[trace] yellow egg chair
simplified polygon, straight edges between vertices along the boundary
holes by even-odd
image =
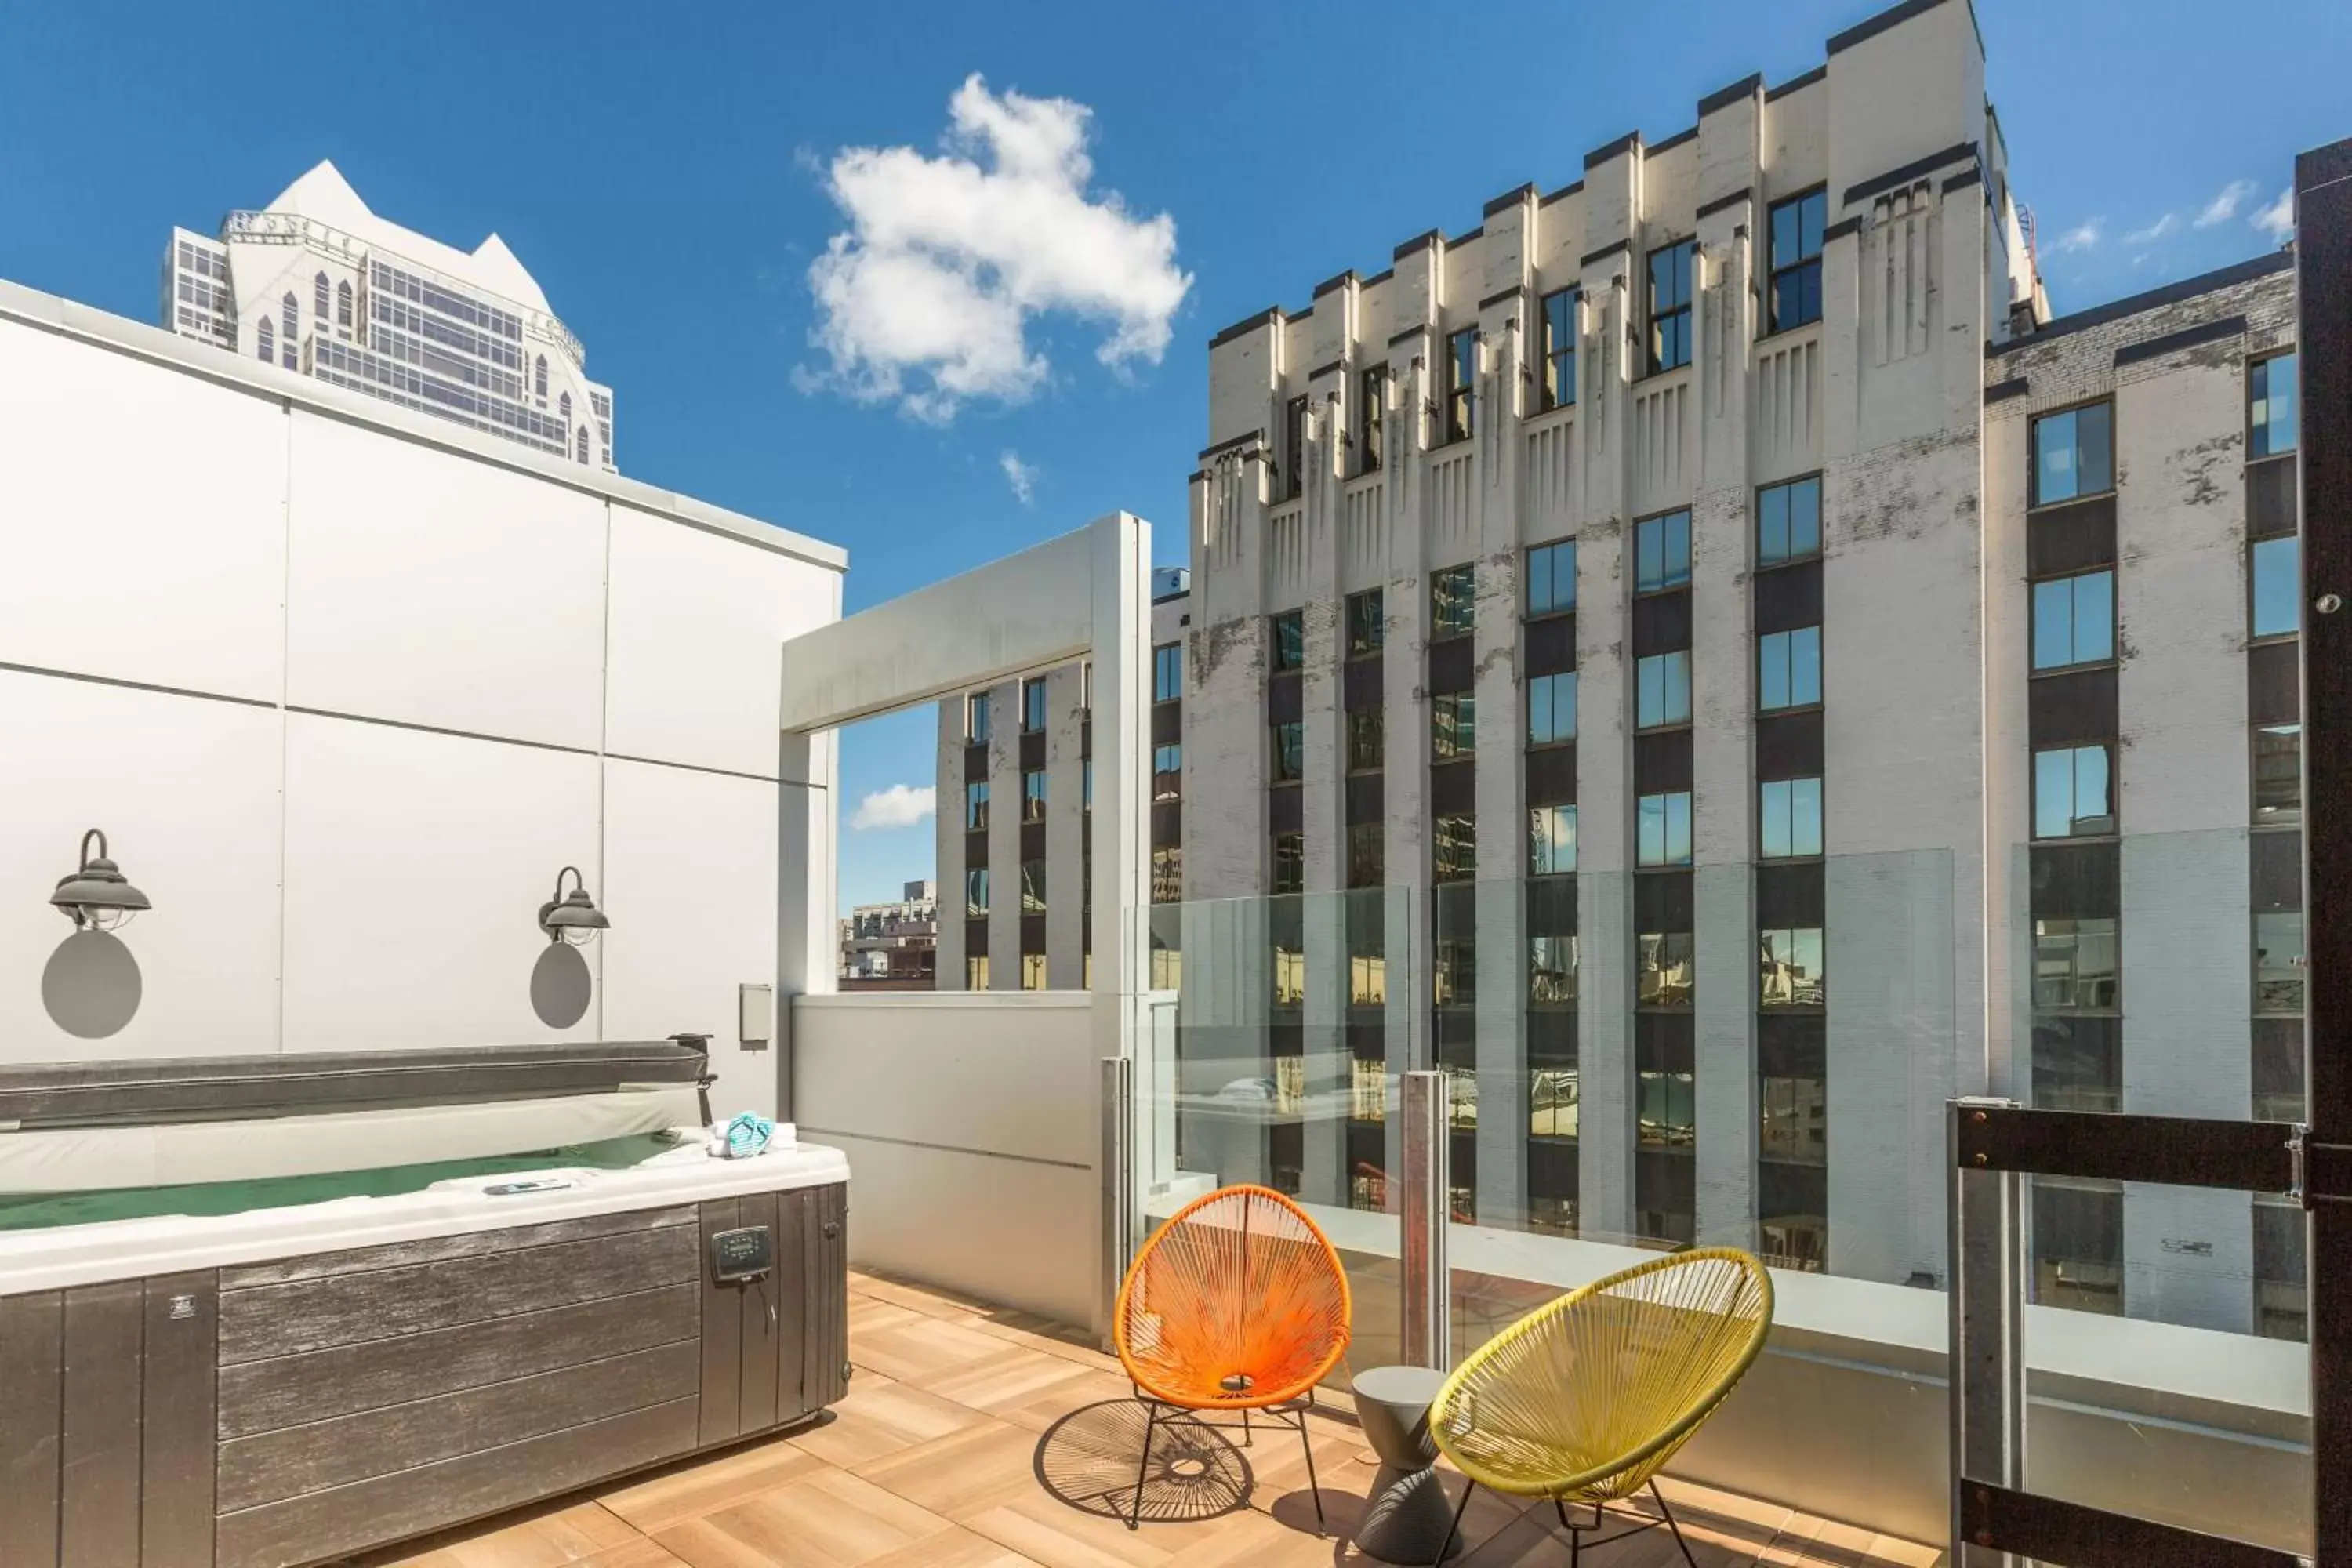
[[[1549,1499],[1570,1537],[1571,1563],[1580,1562],[1585,1536],[1603,1529],[1605,1507],[1648,1489],[1685,1558],[1696,1564],[1653,1479],[1737,1385],[1763,1347],[1771,1317],[1774,1290],[1761,1262],[1744,1251],[1698,1249],[1665,1256],[1590,1283],[1518,1320],[1471,1355],[1447,1380],[1432,1407],[1429,1427],[1440,1449],[1469,1479],[1454,1516],[1454,1531],[1477,1486],[1521,1497]],[[1643,1518],[1628,1529],[1589,1542],[1597,1546],[1655,1525]],[[1591,1523],[1571,1521],[1569,1506],[1592,1509]],[[1450,1531],[1437,1562],[1454,1548]]]

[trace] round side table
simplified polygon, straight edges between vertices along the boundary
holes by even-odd
[[[1428,1428],[1429,1408],[1446,1380],[1444,1373],[1423,1367],[1384,1366],[1355,1373],[1352,1382],[1353,1397],[1364,1436],[1381,1462],[1355,1542],[1363,1553],[1388,1563],[1416,1564],[1431,1563],[1452,1529],[1454,1513],[1434,1467],[1438,1450]],[[1446,1556],[1457,1556],[1463,1544],[1457,1536],[1449,1545]]]

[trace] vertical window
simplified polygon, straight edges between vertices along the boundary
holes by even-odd
[[[2041,506],[2106,491],[2112,488],[2112,404],[2103,402],[2035,418],[2032,426],[2033,505]]]
[[[1025,952],[1021,955],[1021,989],[1024,991],[1042,991],[1046,989],[1046,957],[1044,953]]]
[[[1637,729],[1651,729],[1688,723],[1691,717],[1691,682],[1689,650],[1678,650],[1638,658],[1636,667]]]
[[[1766,635],[1759,638],[1759,711],[1770,711],[1818,705],[1822,702],[1821,627],[1814,626]]]
[[[2114,575],[2112,570],[2102,571],[2034,583],[2032,590],[2032,658],[2033,669],[2042,670],[2108,661],[2115,658]]]
[[[1172,643],[1155,647],[1153,654],[1153,701],[1161,702],[1180,700],[1182,694],[1182,667],[1181,644]]]
[[[1021,864],[1022,893],[1022,910],[1024,914],[1044,913],[1046,908],[1045,884],[1046,862],[1042,858],[1024,859]]]
[[[1650,252],[1647,284],[1647,317],[1649,323],[1648,371],[1654,374],[1689,363],[1692,349],[1690,309],[1696,240],[1686,240]]]
[[[1637,865],[1646,868],[1689,866],[1692,860],[1692,796],[1688,791],[1641,795],[1637,802]]]
[[[1349,646],[1348,656],[1352,658],[1378,654],[1384,646],[1384,592],[1375,587],[1351,595],[1347,600]]]
[[[990,988],[988,955],[982,954],[966,957],[966,989],[973,991],[985,991]]]
[[[2036,1009],[2113,1011],[2119,1004],[2119,952],[2117,921],[2110,918],[2043,918],[2033,921],[2032,1001]]]
[[[1767,859],[1817,857],[1822,854],[1822,781],[1817,777],[1762,782],[1759,786],[1759,858]]]
[[[331,305],[331,289],[329,278],[322,269],[314,275],[313,315],[317,322],[322,326],[327,322]]]
[[[1769,212],[1769,331],[1778,331],[1820,320],[1822,313],[1822,258],[1826,200],[1825,192],[1819,190],[1774,205]]]
[[[1296,831],[1275,834],[1272,847],[1272,892],[1277,895],[1301,893],[1304,889],[1304,833]]]
[[[1303,721],[1291,721],[1272,725],[1273,775],[1275,783],[1293,783],[1303,779]]]
[[[1576,808],[1572,804],[1532,807],[1530,814],[1529,874],[1538,876],[1569,874],[1575,872],[1577,857]]]
[[[2301,1016],[2305,1009],[2305,975],[2307,971],[2304,913],[2300,910],[2266,910],[2254,913],[2254,1009],[2256,1013]]]
[[[988,826],[989,785],[985,781],[967,783],[965,787],[966,800],[965,825],[967,832],[985,829]]]
[[[2256,542],[2252,548],[2252,574],[2251,636],[2258,637],[2297,634],[2300,625],[2300,589],[2299,538],[2292,535]]]
[[[1348,767],[1350,772],[1378,771],[1384,766],[1384,715],[1379,708],[1352,710],[1348,717]]]
[[[2288,826],[2299,821],[2301,791],[2301,725],[2295,724],[2257,726],[2252,732],[2252,788],[2254,821],[2257,826]]]
[[[1092,703],[1092,663],[1090,659],[1080,662],[1080,678],[1081,685],[1079,709],[1091,714]]]
[[[1572,541],[1530,549],[1526,556],[1527,615],[1531,617],[1571,610],[1575,605],[1576,548]]]
[[[563,420],[568,421],[572,418],[572,404],[571,395],[567,390],[561,395],[559,401],[559,414]]]
[[[1637,1142],[1647,1146],[1688,1147],[1695,1140],[1694,1074],[1688,1072],[1643,1070],[1637,1074]]]
[[[968,868],[966,876],[967,917],[985,916],[989,911],[989,871],[986,866]]]
[[[266,315],[258,320],[257,330],[257,356],[265,363],[271,363],[275,357],[275,332],[272,323]]]
[[[1175,801],[1181,797],[1181,744],[1177,742],[1154,745],[1153,753],[1153,798],[1155,802]]]
[[[1439,570],[1432,577],[1432,620],[1431,636],[1433,639],[1470,634],[1475,628],[1475,567],[1469,563]]]
[[[1304,657],[1303,610],[1292,610],[1271,617],[1271,626],[1275,670],[1292,671],[1303,668]]]
[[[966,710],[966,740],[971,742],[985,742],[990,733],[990,699],[986,692],[968,694]]]
[[[1572,287],[1545,295],[1540,301],[1539,326],[1541,331],[1539,406],[1543,410],[1572,405],[1577,400],[1577,372],[1576,363],[1578,289]]]
[[[2249,457],[2259,458],[2288,452],[2297,447],[2299,433],[2297,372],[2297,355],[2291,352],[2254,362],[2248,372]]]
[[[1693,1003],[1695,943],[1692,932],[1639,932],[1636,938],[1637,1007],[1688,1010]],[[1689,1075],[1680,1075],[1687,1085]]]
[[[1384,365],[1360,371],[1357,382],[1357,472],[1360,475],[1378,471],[1382,465],[1384,405],[1388,369]]]
[[[1023,821],[1027,822],[1043,822],[1045,818],[1047,791],[1045,773],[1042,770],[1024,770],[1022,776],[1023,795]]]
[[[1093,780],[1094,776],[1093,759],[1089,756],[1081,759],[1082,773],[1082,811],[1090,812],[1093,806]]]
[[[1430,700],[1430,721],[1433,762],[1444,763],[1472,756],[1475,749],[1475,699],[1473,693],[1462,692],[1435,695]]]
[[[290,370],[297,369],[299,347],[299,302],[294,291],[289,290],[283,296],[281,301],[279,331],[280,361],[282,367]]]
[[[1572,671],[1532,678],[1528,682],[1528,743],[1534,747],[1572,741],[1577,733],[1577,674]]]
[[[1817,928],[1765,930],[1759,933],[1759,1008],[1817,1007],[1824,1004],[1823,931]]]
[[[1816,476],[1760,489],[1758,492],[1758,563],[1759,566],[1812,556],[1820,551],[1820,479]]]
[[[1822,1165],[1826,1160],[1826,1103],[1824,1080],[1817,1077],[1765,1077],[1760,1079],[1761,1139],[1759,1151],[1762,1159]]]
[[[1538,1006],[1576,1006],[1579,997],[1579,940],[1573,934],[1529,938],[1529,1003]],[[1537,1069],[1530,1089],[1534,1135],[1577,1136],[1577,1073],[1575,1068]]]
[[[1047,685],[1045,678],[1034,678],[1022,682],[1022,730],[1025,732],[1037,732],[1045,729]]]
[[[2031,1182],[2032,1300],[2040,1304],[2110,1315],[2123,1314],[2123,1194],[2119,1187],[2066,1183],[2039,1176]]]
[[[576,460],[585,466],[590,460],[590,450],[589,431],[584,424],[578,428],[576,445]]]
[[[1641,521],[1636,525],[1636,593],[1650,593],[1689,584],[1691,574],[1690,515],[1686,510]]]
[[[2033,808],[2033,835],[2037,839],[2114,834],[2117,829],[2112,793],[2110,752],[2105,744],[2039,751],[2034,754]]]
[[[1151,854],[1151,899],[1154,903],[1171,903],[1181,900],[1181,854],[1180,845],[1154,846]]]
[[[1290,398],[1286,405],[1286,470],[1282,478],[1281,496],[1286,500],[1298,498],[1304,490],[1308,399],[1301,395]]]
[[[1441,815],[1435,820],[1433,845],[1433,879],[1440,882],[1461,881],[1475,879],[1476,867],[1475,815],[1466,814]]]
[[[341,280],[336,284],[336,298],[335,317],[337,327],[348,329],[353,325],[353,292],[349,280]]]
[[[1377,888],[1384,882],[1384,828],[1381,823],[1351,824],[1348,830],[1348,886],[1352,889]]]
[[[547,395],[548,384],[547,362],[542,354],[534,359],[534,395],[542,401]]]
[[[1474,327],[1454,332],[1447,337],[1444,409],[1446,442],[1469,438],[1474,429],[1475,384],[1477,367],[1477,332]]]

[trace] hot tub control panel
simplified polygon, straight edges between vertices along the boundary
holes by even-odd
[[[714,1277],[719,1283],[742,1282],[764,1278],[773,1271],[773,1238],[770,1226],[755,1226],[716,1231],[709,1239]]]

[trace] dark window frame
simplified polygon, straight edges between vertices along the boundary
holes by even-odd
[[[2298,345],[2288,345],[2249,359],[2245,366],[2246,412],[2246,450],[2250,461],[2289,455],[2299,450],[2302,405]],[[2285,447],[2254,450],[2258,428],[2253,418],[2254,379],[2257,370],[2264,373],[2265,418],[2260,429],[2266,437],[2270,421],[2267,408],[2272,399],[2268,384],[2268,368],[2280,360],[2295,360],[2295,374],[2289,403],[2289,416],[2294,426],[2294,439]]]
[[[1269,642],[1273,651],[1273,668],[1277,672],[1293,672],[1305,668],[1303,608],[1295,608],[1270,616],[1268,619]]]
[[[1669,509],[1633,520],[1634,581],[1633,591],[1635,598],[1671,592],[1691,586],[1695,566],[1695,537],[1692,523],[1692,508],[1685,506]],[[1667,532],[1660,526],[1660,554],[1661,581],[1645,584],[1641,573],[1640,559],[1643,531],[1654,525],[1664,525],[1677,518],[1682,520],[1682,565],[1680,577],[1671,575],[1665,565]]]
[[[1430,597],[1429,640],[1433,642],[1474,635],[1476,623],[1476,584],[1475,562],[1471,562],[1438,569],[1431,573]],[[1458,602],[1466,606],[1466,615],[1459,626],[1450,625],[1441,615],[1440,583],[1454,581],[1458,576],[1469,585]]]
[[[2109,392],[2034,413],[2028,423],[2027,455],[2030,511],[2116,493],[2116,436],[2114,393]],[[2084,409],[2104,406],[2107,411],[2107,461],[2104,485],[2088,490],[2079,488],[2081,442],[2077,435],[2074,448],[2079,486],[2072,495],[2046,500],[2041,494],[2041,450],[2039,433],[2045,421],[2067,416],[2079,416]]]
[[[1768,337],[1822,321],[1823,315],[1821,279],[1825,241],[1818,243],[1811,253],[1803,252],[1803,204],[1819,199],[1821,205],[1816,229],[1817,235],[1827,227],[1825,183],[1800,192],[1769,205],[1764,236],[1768,253],[1765,302]],[[1780,283],[1783,276],[1805,274],[1809,269],[1812,279],[1811,297],[1811,314],[1783,321],[1780,314]],[[1799,252],[1794,259],[1783,262],[1776,242],[1778,216],[1785,209],[1798,208]]]
[[[1755,561],[1758,570],[1769,570],[1818,559],[1822,554],[1822,471],[1817,470],[1755,487],[1752,494]],[[1792,491],[1805,484],[1813,487],[1813,537],[1811,548],[1803,551],[1791,551],[1766,559],[1764,531],[1764,496],[1774,491]]]
[[[1573,614],[1576,608],[1575,576],[1577,541],[1570,538],[1527,546],[1522,555],[1522,618],[1533,620]],[[1538,556],[1543,557],[1546,581],[1551,584],[1551,596],[1541,608],[1534,601],[1537,565]],[[1563,552],[1569,567],[1566,600],[1559,598],[1558,564]]]
[[[1475,433],[1475,390],[1478,329],[1474,325],[1445,334],[1444,342],[1444,396],[1440,409],[1443,435],[1440,446],[1469,440]]]
[[[1580,304],[1580,286],[1572,284],[1541,296],[1538,302],[1537,319],[1539,344],[1537,370],[1537,413],[1543,413],[1577,405],[1577,317]],[[1552,309],[1554,302],[1565,302],[1565,347],[1558,341]],[[1564,381],[1567,395],[1559,395]]]
[[[1658,375],[1688,366],[1692,358],[1691,325],[1693,319],[1692,300],[1695,294],[1697,249],[1696,237],[1689,237],[1652,247],[1645,258],[1643,290],[1646,374]],[[1662,257],[1672,267],[1677,252],[1687,252],[1681,268],[1680,301],[1661,310],[1659,303],[1657,267]],[[1661,328],[1670,322],[1675,325],[1674,341],[1680,357],[1668,361],[1662,353]]]
[[[1309,399],[1303,394],[1287,398],[1285,406],[1286,470],[1282,477],[1280,497],[1285,502],[1303,497],[1305,486],[1306,437]]]
[[[1380,471],[1383,458],[1385,395],[1389,373],[1385,364],[1362,369],[1357,375],[1356,446],[1356,474],[1360,477]]]
[[[1531,751],[1570,747],[1576,743],[1579,714],[1578,706],[1580,696],[1577,670],[1570,669],[1528,677],[1524,683],[1526,689],[1523,746]],[[1566,681],[1570,696],[1570,721],[1565,734],[1558,732],[1557,686],[1546,689],[1552,693],[1550,713],[1553,733],[1547,739],[1538,739],[1536,724],[1537,689],[1539,683]]]
[[[1822,624],[1816,624],[1755,635],[1754,710],[1758,717],[1801,712],[1820,709],[1825,706],[1825,658]],[[1779,639],[1789,651],[1783,676],[1792,696],[1796,687],[1795,639],[1808,632],[1812,634],[1813,672],[1815,689],[1809,699],[1767,706],[1765,686],[1766,645]]]
[[[2084,571],[2064,573],[2032,580],[2028,584],[2029,678],[2111,667],[2119,662],[2121,642],[2116,567],[2105,564]],[[2037,608],[2042,588],[2059,583],[2073,584],[2101,575],[2108,579],[2107,607],[2107,652],[2101,657],[2045,664],[2041,659],[2042,631]],[[2075,631],[2078,623],[2076,593],[2070,587],[2068,610],[2069,654],[2079,638]]]
[[[1349,595],[1346,600],[1348,646],[1346,658],[1350,658],[1380,657],[1385,647],[1385,595],[1383,587],[1374,587]],[[1370,635],[1364,636],[1367,626]]]
[[[1183,695],[1181,642],[1154,645],[1152,652],[1154,679],[1153,705],[1181,700]],[[1161,677],[1171,672],[1173,679],[1162,681]]]
[[[1047,721],[1048,690],[1046,677],[1025,679],[1022,684],[1021,733],[1041,733],[1045,730]]]

